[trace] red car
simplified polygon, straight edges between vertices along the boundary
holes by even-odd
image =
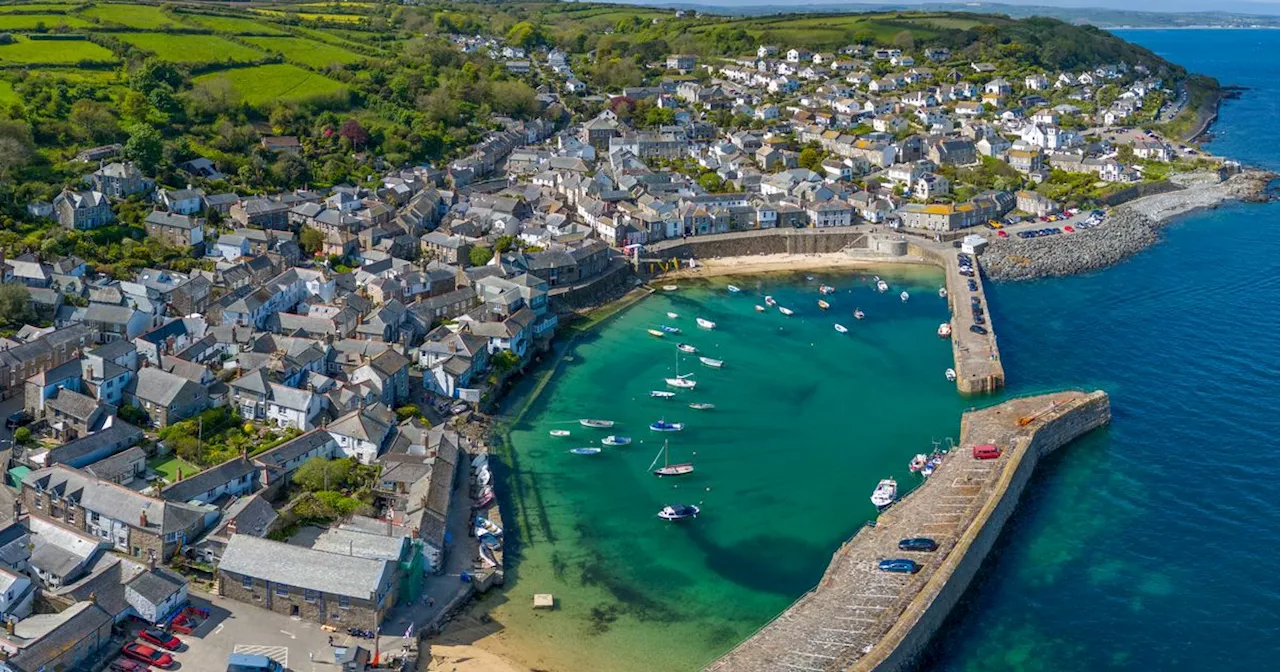
[[[177,650],[181,645],[181,641],[177,637],[156,628],[146,628],[140,632],[138,636],[141,640],[167,650]]]
[[[141,662],[127,658],[121,657],[111,662],[108,668],[111,672],[152,672],[152,668]]]
[[[208,614],[206,610],[191,608],[187,608],[182,612],[175,616],[169,625],[170,628],[176,632],[191,635],[200,626],[202,618],[207,618]]]
[[[997,232],[998,237],[1007,238],[1008,236],[1008,232],[1003,230],[1001,230]]]
[[[173,666],[175,662],[170,654],[147,645],[134,642],[123,645],[122,651],[124,655],[134,659],[163,669],[167,669]]]
[[[973,446],[972,450],[972,454],[975,459],[982,460],[999,458],[1001,454],[1000,448],[992,444],[982,444]]]
[[[1063,229],[1065,232],[1070,233],[1074,232],[1075,229],[1071,226],[1067,225],[1069,226],[1064,226]]]

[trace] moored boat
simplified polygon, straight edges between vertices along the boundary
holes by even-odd
[[[722,368],[724,364],[723,360],[720,360],[707,357],[700,357],[699,359],[701,363],[709,367],[714,368]]]
[[[692,463],[687,463],[671,464],[669,461],[669,442],[664,441],[663,447],[649,467],[653,474],[660,477],[674,475],[686,475],[694,471],[694,467]],[[664,460],[664,466],[654,469],[654,467],[660,458]]]
[[[494,550],[499,550],[502,546],[502,542],[497,536],[487,533],[483,533],[477,535],[479,541],[482,547]]]
[[[700,508],[695,505],[676,504],[664,506],[656,516],[664,520],[673,521],[681,520],[687,518],[696,518],[700,512]]]
[[[834,293],[836,291],[834,287],[824,284],[819,287],[820,294],[826,295]]]
[[[693,374],[680,374],[680,363],[679,350],[676,355],[675,377],[664,378],[665,383],[670,386],[682,389],[693,389],[697,385],[696,381],[688,379]]]
[[[939,297],[942,298],[946,298],[948,294],[947,295],[947,291],[945,287],[940,287],[938,293]]]
[[[838,332],[842,334],[847,333],[848,329],[844,326],[838,323],[834,324],[834,329]]]
[[[474,522],[475,529],[477,537],[484,533],[492,534],[499,537],[503,535],[503,529],[492,521],[482,516],[476,516]]]
[[[679,351],[691,354],[696,354],[698,351],[696,347],[689,344],[681,343],[677,345]]]
[[[950,322],[945,322],[940,324],[937,331],[937,335],[941,338],[949,338],[952,333],[952,328]]]
[[[678,334],[682,331],[677,327],[666,325],[660,325],[659,329],[663,332],[673,334]]]
[[[727,290],[731,293],[738,293],[742,290],[740,288],[731,284],[727,286]]]
[[[872,502],[879,510],[883,510],[892,504],[897,499],[897,483],[893,478],[882,479],[877,486],[870,498]]]
[[[601,453],[601,448],[597,447],[577,447],[579,448],[574,448],[569,451],[570,452],[577,455],[595,455]]]
[[[482,508],[487,506],[495,500],[495,493],[492,487],[486,487],[481,490],[472,508]]]
[[[656,398],[668,399],[675,396],[675,392],[654,390],[655,391],[651,391],[650,396]]]
[[[696,320],[697,325],[701,328],[710,330],[715,329],[717,325],[714,321],[708,320],[704,318],[698,317]]]
[[[663,285],[662,289],[669,292],[678,290],[680,288],[676,285]]]
[[[602,444],[608,446],[624,446],[630,444],[632,440],[631,438],[617,435],[610,435],[601,441]]]
[[[906,302],[910,297],[909,293],[906,291],[904,291],[900,293],[900,297],[901,301]]]
[[[673,432],[682,431],[684,428],[684,423],[674,423],[665,421],[665,418],[650,424],[649,428],[653,431],[666,432]]]
[[[570,430],[552,430],[548,433],[553,437],[566,437],[570,436]]]
[[[766,308],[762,305],[756,304],[754,307],[757,312],[765,312]]]
[[[790,309],[782,306],[778,306],[779,312],[785,316],[792,316],[795,312]]]
[[[652,336],[660,338],[665,337],[666,334],[664,332],[654,329],[647,329],[647,332]]]
[[[876,289],[880,292],[886,292],[889,287],[887,283],[883,280],[877,278],[876,283]]]
[[[768,306],[775,306],[776,302],[771,295],[766,295],[764,298],[765,304]]]
[[[672,312],[667,312],[666,314],[669,319],[678,319],[679,317],[678,313]]]
[[[957,379],[957,375],[956,371],[952,368],[947,368],[945,372],[945,376],[948,381],[953,382]]]
[[[823,310],[827,310],[830,308],[830,304],[827,301],[819,299],[817,302],[818,307]]]
[[[928,456],[924,454],[916,454],[909,463],[909,470],[914,473],[922,470],[928,463]]]
[[[615,422],[610,420],[590,419],[580,419],[579,422],[582,426],[590,428],[612,428],[615,424]]]
[[[865,313],[859,309],[855,308],[853,315],[857,320],[861,320],[865,318]]]
[[[695,402],[688,405],[690,409],[699,410],[711,410],[715,408],[714,404],[702,402]]]

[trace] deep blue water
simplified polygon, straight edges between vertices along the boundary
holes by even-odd
[[[1280,669],[1274,641],[1280,630],[1280,523],[1275,448],[1280,438],[1280,314],[1280,247],[1275,230],[1280,204],[1232,206],[1183,218],[1166,229],[1166,241],[1117,267],[1079,277],[988,286],[1012,393],[1027,393],[1058,386],[1100,387],[1112,394],[1113,426],[1065,448],[1043,464],[997,550],[932,651],[929,670],[1145,670]],[[1253,165],[1280,169],[1280,31],[1121,31],[1121,35],[1189,68],[1253,90],[1224,105],[1209,149]]]

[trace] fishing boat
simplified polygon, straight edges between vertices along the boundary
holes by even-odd
[[[916,454],[909,463],[909,470],[914,473],[920,472],[928,463],[929,457],[924,454]]]
[[[887,291],[889,287],[887,283],[884,280],[878,279],[876,281],[876,287],[878,291],[882,293]]]
[[[946,298],[947,296],[947,291],[945,287],[940,287],[938,291],[938,294],[940,298]]]
[[[698,351],[696,347],[689,344],[681,343],[677,345],[679,351],[691,354],[696,354]]]
[[[880,481],[870,498],[879,511],[884,509],[891,505],[897,498],[897,484],[894,479],[891,478]]]
[[[660,477],[674,475],[684,475],[694,472],[694,467],[692,463],[685,463],[671,464],[669,461],[669,442],[664,442],[663,448],[649,467],[654,474]],[[664,466],[654,469],[654,467],[660,458],[664,460]]]
[[[669,292],[676,291],[679,289],[677,285],[663,285],[662,289]]]
[[[768,306],[775,306],[776,302],[771,295],[766,295],[764,298],[765,304]]]
[[[601,453],[601,448],[597,447],[577,447],[579,448],[574,448],[569,451],[570,452],[577,455],[595,455]]]
[[[702,402],[695,402],[688,405],[690,409],[697,410],[711,410],[715,408],[714,404]]]
[[[580,419],[579,422],[582,426],[590,428],[612,428],[615,424],[615,422],[610,420],[590,419]]]
[[[669,391],[663,391],[655,390],[650,392],[650,396],[654,398],[668,399],[674,397],[676,393]]]
[[[817,302],[818,307],[823,310],[827,310],[830,308],[830,304],[827,301],[819,299]]]
[[[682,331],[677,327],[666,325],[660,325],[659,329],[665,333],[674,334],[678,334]]]
[[[855,308],[853,315],[857,320],[861,320],[865,318],[865,313],[859,309]]]
[[[647,329],[648,333],[652,336],[660,338],[665,337],[666,334],[664,332],[654,329]]]
[[[819,287],[820,294],[827,295],[831,294],[836,291],[834,287],[824,284]]]
[[[792,316],[795,312],[790,309],[782,306],[778,306],[779,312],[785,316]]]
[[[699,357],[700,362],[706,366],[713,368],[722,368],[724,364],[723,360],[719,360],[707,357]]]
[[[932,474],[941,463],[942,459],[942,455],[936,452],[928,459],[928,460],[920,472],[923,477],[927,478]]]
[[[762,305],[756,304],[754,307],[757,312],[765,312],[766,308]]]
[[[650,424],[649,428],[653,431],[666,432],[673,432],[682,431],[684,428],[684,423],[673,423],[665,421],[665,418]]]
[[[570,436],[570,430],[552,430],[548,433],[553,437],[566,437]]]
[[[839,333],[843,334],[848,332],[848,329],[844,326],[839,323],[834,324],[834,329]]]
[[[666,314],[669,319],[678,319],[679,317],[678,313],[672,312],[667,312]]]
[[[949,338],[952,333],[952,328],[949,322],[944,322],[939,325],[937,332],[938,338]]]
[[[669,521],[676,521],[688,518],[696,518],[700,512],[700,508],[695,505],[676,504],[664,506],[658,513],[657,517]]]
[[[632,438],[616,435],[609,435],[601,441],[602,444],[608,446],[623,446],[628,445],[632,442]]]
[[[742,290],[740,288],[731,284],[727,286],[727,290],[731,293],[737,294]]]
[[[900,293],[900,297],[901,301],[906,302],[910,297],[909,293],[906,291],[904,291]]]
[[[957,375],[956,371],[952,368],[947,368],[944,375],[948,381],[953,382],[957,379]]]
[[[704,318],[699,317],[695,319],[697,324],[700,328],[711,330],[715,329],[717,325],[714,321],[708,320]]]
[[[492,521],[482,516],[476,516],[474,522],[475,529],[477,537],[484,533],[492,534],[499,537],[503,535],[503,529]]]
[[[679,372],[679,366],[680,362],[679,353],[677,350],[676,357],[676,373],[675,377],[664,379],[666,384],[672,387],[684,389],[692,389],[696,386],[697,382],[688,378],[694,374],[687,374],[681,375]]]

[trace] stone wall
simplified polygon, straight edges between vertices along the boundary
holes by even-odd
[[[1181,187],[1167,180],[1162,180],[1157,182],[1137,184],[1111,194],[1101,199],[1102,203],[1108,206],[1115,206],[1142,197],[1179,190]]]
[[[316,623],[333,625],[342,631],[352,627],[372,631],[380,622],[381,616],[371,601],[352,599],[348,608],[341,608],[335,595],[320,593],[314,601],[305,600],[302,588],[290,586],[288,595],[277,595],[276,586],[257,578],[252,579],[253,588],[245,589],[242,575],[220,571],[217,579],[219,595],[288,616],[296,616]],[[385,604],[396,604],[395,587],[399,581],[392,581],[392,593],[387,596]]]
[[[843,228],[835,229],[807,229],[781,228],[708,235],[663,241],[646,247],[643,253],[645,258],[659,260],[751,256],[774,254],[814,254],[838,252],[848,247],[865,248],[866,232]],[[661,270],[656,264],[641,263],[641,273],[655,273]]]
[[[997,540],[1006,522],[1016,509],[1021,495],[1041,458],[1074,439],[1109,422],[1111,417],[1109,398],[1104,392],[1097,391],[1084,398],[1066,405],[1038,422],[1030,437],[1022,435],[1011,449],[1016,451],[1005,466],[995,490],[978,516],[958,542],[942,565],[879,644],[849,669],[858,672],[906,672],[913,669],[930,642],[961,598]]]
[[[635,274],[629,262],[622,258],[615,258],[603,273],[587,281],[570,286],[552,288],[549,293],[548,302],[549,310],[554,313],[563,314],[598,306],[621,297],[635,285]]]

